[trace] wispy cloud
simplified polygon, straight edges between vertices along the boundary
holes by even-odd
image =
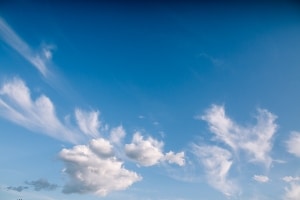
[[[215,139],[223,142],[233,149],[233,151],[242,150],[246,152],[250,157],[250,161],[260,162],[264,164],[269,167],[272,161],[272,159],[269,154],[272,148],[272,138],[275,133],[277,128],[277,124],[275,122],[276,116],[264,109],[258,109],[258,113],[256,117],[257,121],[255,125],[245,127],[238,124],[228,117],[226,116],[224,107],[217,105],[213,105],[204,113],[206,114],[196,117],[209,123],[209,130],[215,135]]]
[[[228,179],[228,174],[230,169],[233,162],[231,153],[225,149],[215,146],[201,146],[194,144],[193,147],[193,152],[201,162],[203,165],[205,169],[207,175],[207,179],[209,184],[216,189],[220,191],[225,195],[228,196],[233,196],[238,192],[238,188],[237,186],[232,180]]]
[[[292,154],[298,157],[300,157],[300,133],[298,132],[292,132],[290,136],[288,141],[286,142],[287,146],[287,151]]]
[[[132,143],[128,144],[125,145],[125,152],[127,156],[131,159],[135,161],[139,164],[143,166],[150,166],[155,165],[162,161],[166,161],[170,163],[174,163],[180,165],[178,166],[182,166],[185,164],[184,157],[184,152],[181,152],[176,154],[172,151],[166,154],[163,153],[163,149],[164,143],[155,139],[151,137],[144,139],[144,137],[138,132],[133,135]]]
[[[12,186],[10,186],[6,187],[7,190],[11,190],[19,192],[23,192],[21,191],[25,190],[29,188],[26,186],[20,186],[16,187]]]
[[[199,57],[209,60],[214,66],[220,66],[224,64],[224,61],[220,59],[214,57],[206,53],[201,53],[200,52]]]
[[[284,200],[299,200],[300,198],[300,184],[292,182],[289,187],[286,187],[285,190],[286,194],[285,192]]]
[[[290,182],[300,181],[300,177],[296,176],[297,177],[288,176],[286,176],[282,178],[282,180],[289,183]]]
[[[117,126],[119,127],[115,127],[111,129],[110,134],[110,140],[113,144],[120,145],[123,138],[125,137],[126,133],[123,127],[124,126]]]
[[[49,77],[50,73],[49,69],[47,65],[48,61],[51,59],[52,55],[50,48],[45,46],[45,48],[43,48],[41,52],[37,52],[33,51],[27,43],[21,39],[15,31],[0,17],[0,39],[1,39],[8,45],[16,51],[23,57],[33,65],[45,78]]]
[[[43,95],[39,96],[36,100],[32,100],[29,88],[26,85],[21,79],[16,77],[4,83],[0,89],[0,116],[9,120],[32,131],[42,133],[54,138],[65,141],[73,143],[77,143],[81,137],[78,131],[67,126],[57,118],[55,108],[51,100],[47,96]]]
[[[143,178],[136,173],[128,170],[124,168],[123,163],[116,158],[113,151],[113,147],[109,141],[101,138],[99,139],[94,139],[87,145],[79,145],[75,146],[71,149],[63,149],[60,153],[60,159],[64,162],[65,168],[63,171],[69,178],[69,182],[64,186],[63,191],[65,193],[92,193],[97,195],[104,196],[113,191],[119,190],[123,190],[130,186],[134,183],[141,180]]]
[[[58,188],[58,185],[56,184],[50,183],[48,180],[44,179],[37,179],[39,180],[31,181],[25,181],[25,184],[32,186],[33,186],[34,190],[36,191],[47,190],[49,191],[54,190]]]
[[[99,120],[99,111],[92,111],[88,112],[80,109],[75,109],[75,115],[77,123],[81,131],[87,135],[91,136],[91,137],[95,138],[99,137],[99,129],[101,125],[100,121]]]
[[[265,183],[269,182],[269,178],[267,176],[261,175],[254,175],[253,177],[253,181],[254,180],[261,183]]]

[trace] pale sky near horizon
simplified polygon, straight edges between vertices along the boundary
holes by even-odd
[[[224,200],[229,199],[258,200],[296,200],[300,199],[300,38],[300,6],[294,1],[282,1],[258,3],[198,3],[191,1],[163,2],[155,1],[122,3],[118,1],[93,3],[74,2],[26,1],[19,0],[0,3],[0,198],[4,200],[16,199],[31,200],[93,200],[97,199],[110,200],[124,199],[135,200]]]

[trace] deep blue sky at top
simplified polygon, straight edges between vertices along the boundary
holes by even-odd
[[[100,109],[106,121],[113,123],[124,123],[133,129],[137,128],[136,117],[140,115],[152,116],[154,122],[164,120],[163,127],[167,132],[174,132],[174,136],[190,131],[195,132],[195,127],[188,123],[199,124],[193,120],[193,116],[202,111],[212,103],[224,103],[233,117],[238,117],[242,121],[250,117],[243,113],[251,113],[257,107],[265,107],[283,118],[288,115],[296,120],[300,109],[289,105],[295,105],[300,99],[295,90],[299,84],[298,78],[300,41],[295,39],[300,32],[298,24],[299,20],[299,6],[294,3],[225,3],[168,2],[125,3],[115,2],[87,3],[79,2],[71,3],[66,1],[53,3],[47,2],[31,4],[26,1],[20,7],[20,0],[16,8],[13,3],[2,3],[1,14],[17,32],[22,31],[22,38],[38,49],[41,40],[58,46],[53,57],[54,63],[59,63],[59,72],[67,78],[74,91],[62,92],[61,96],[73,96],[64,103],[71,110],[75,104]],[[29,67],[20,72],[31,74]],[[14,69],[5,69],[13,74]],[[283,123],[294,123],[290,120]],[[186,138],[187,142],[192,138]]]

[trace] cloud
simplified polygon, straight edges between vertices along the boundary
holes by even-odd
[[[286,191],[284,198],[284,200],[299,200],[300,198],[300,185],[295,183],[291,183],[290,186],[285,188],[285,193]]]
[[[121,126],[120,126],[113,128],[110,132],[110,141],[115,144],[120,144],[122,139],[125,137],[126,133],[123,127]]]
[[[292,154],[298,157],[300,157],[300,133],[298,132],[292,132],[288,141],[286,142],[287,146],[287,151]]]
[[[123,190],[130,186],[134,183],[141,180],[143,178],[136,173],[128,170],[123,167],[123,162],[119,161],[114,155],[112,146],[109,141],[99,138],[101,139],[94,139],[87,145],[79,145],[75,146],[71,149],[64,149],[59,153],[60,159],[64,162],[65,168],[63,171],[69,178],[69,180],[63,188],[63,193],[92,193],[100,196],[104,196],[113,191]]]
[[[272,148],[272,138],[276,131],[277,127],[275,122],[276,116],[264,109],[258,109],[258,113],[256,117],[257,121],[255,125],[245,127],[238,124],[226,116],[224,107],[217,105],[212,105],[206,112],[203,116],[197,116],[197,118],[208,122],[210,131],[215,135],[215,139],[223,142],[232,148],[235,152],[238,150],[242,150],[246,152],[250,157],[250,161],[259,162],[265,164],[268,168],[272,161],[272,159],[269,154]]]
[[[205,169],[207,177],[208,183],[213,187],[221,192],[225,195],[228,196],[232,196],[236,194],[238,190],[238,188],[234,182],[227,177],[232,164],[232,156],[230,152],[225,149],[215,146],[201,146],[194,144],[193,147],[193,152],[201,162],[203,165]]]
[[[32,186],[33,186],[35,191],[47,190],[49,191],[54,190],[58,188],[58,185],[47,182],[49,181],[45,179],[39,179],[35,181],[25,181],[26,184]]]
[[[75,109],[75,115],[77,123],[81,131],[87,135],[91,136],[94,138],[95,138],[99,136],[99,129],[101,125],[101,123],[98,118],[99,118],[99,111],[92,111],[90,112],[84,111],[80,109]]]
[[[269,182],[269,178],[267,176],[259,175],[254,175],[253,177],[253,181],[254,180],[261,183],[265,183]]]
[[[21,192],[26,189],[28,189],[28,187],[26,186],[20,186],[16,187],[10,186],[5,188],[8,190],[11,190],[19,192]]]
[[[57,118],[54,105],[48,97],[44,95],[39,96],[35,101],[31,97],[30,91],[24,82],[20,79],[16,77],[4,83],[0,89],[0,116],[7,119],[12,122],[35,132],[42,133],[59,140],[75,143],[81,138],[78,133],[70,128],[67,127]]]
[[[289,183],[290,182],[300,181],[300,177],[299,177],[286,176],[282,178],[282,180]]]
[[[184,166],[185,164],[185,154],[184,152],[174,153],[173,151],[169,151],[171,152],[166,153],[164,157],[164,159],[168,162],[172,164],[173,163],[174,163],[180,166]]]
[[[52,54],[50,54],[50,50],[49,48],[45,48],[42,52],[37,53],[32,50],[14,31],[0,16],[0,38],[8,45],[16,51],[29,62],[45,77],[49,77],[50,72],[47,66],[47,61],[52,58]],[[41,56],[42,53],[45,56]]]
[[[137,132],[137,133],[134,134],[131,144],[126,144],[125,147],[125,151],[127,156],[132,159],[138,162],[140,165],[145,166],[151,166],[157,164],[163,157],[164,156],[162,152],[163,142],[160,142],[150,137],[149,138],[145,140],[141,134]]]
[[[224,61],[220,59],[219,59],[207,54],[208,53],[201,53],[200,52],[199,57],[209,60],[214,66],[220,66],[224,64]]]
[[[164,143],[156,140],[151,137],[149,137],[146,139],[138,132],[133,135],[132,143],[128,144],[125,145],[125,152],[128,157],[133,160],[137,162],[139,165],[144,166],[152,166],[157,164],[162,161],[166,161],[170,163],[175,163],[181,166],[184,165],[184,152],[181,152],[177,154],[170,152],[165,155],[164,154],[162,149],[164,145]]]

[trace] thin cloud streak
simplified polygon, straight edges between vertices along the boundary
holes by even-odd
[[[8,45],[16,51],[23,57],[33,65],[45,78],[49,78],[50,73],[46,63],[48,59],[46,59],[51,57],[48,52],[44,59],[39,53],[35,53],[29,46],[26,42],[22,40],[8,24],[0,17],[0,38]]]

